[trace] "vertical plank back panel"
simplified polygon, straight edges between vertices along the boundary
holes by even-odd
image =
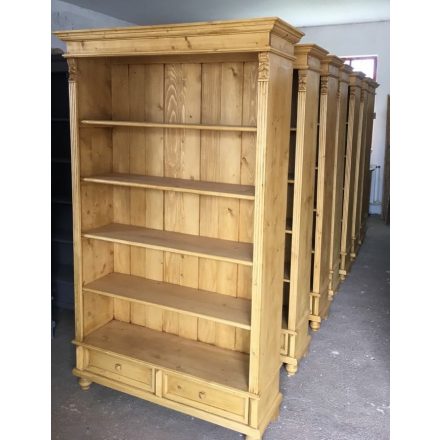
[[[122,65],[111,65],[111,72],[112,94],[112,118],[115,120],[128,120],[130,116],[129,91],[129,67],[127,63]],[[129,128],[113,128],[113,172],[120,173],[130,173],[130,161]],[[130,188],[114,187],[113,191],[114,223],[130,224]],[[129,246],[114,243],[114,271],[122,273],[131,274],[131,251]],[[126,322],[130,322],[130,303],[119,299],[114,299],[114,318]]]
[[[164,64],[145,64],[145,117],[147,121],[158,122],[164,122]],[[163,129],[157,128],[145,130],[146,150],[146,158],[145,171],[147,175],[160,176],[164,176],[164,136]],[[163,191],[155,190],[145,190],[146,211],[146,227],[160,230],[164,230],[164,195]],[[145,276],[150,279],[162,281],[164,272],[164,252],[156,250],[145,249]],[[163,327],[162,310],[150,306],[146,306],[146,326],[155,330],[161,331]]]
[[[164,100],[165,122],[190,123],[200,123],[201,103],[201,64],[165,64],[165,71]],[[200,179],[200,134],[197,130],[166,129],[164,141],[164,174],[168,177],[195,179]],[[166,230],[199,235],[199,195],[167,192],[164,197],[164,226]],[[198,287],[198,258],[166,252],[164,260],[164,281],[191,287]],[[186,316],[180,316],[176,313],[165,311],[163,315],[163,329],[168,332],[181,335],[193,339],[197,339],[197,318]]]

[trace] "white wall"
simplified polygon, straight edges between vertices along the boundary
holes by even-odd
[[[390,92],[390,25],[389,21],[341,25],[306,27],[300,29],[306,33],[300,43],[315,43],[323,47],[331,53],[339,56],[372,55],[378,55],[377,76],[376,80],[381,85],[377,90],[375,105],[376,118],[374,122],[371,163],[380,166],[380,198],[382,197],[384,156],[386,127],[386,114],[387,96]],[[370,212],[379,214],[381,210],[380,206],[370,206]]]
[[[63,1],[57,0],[52,0],[52,9],[51,13],[52,17],[52,31],[60,30],[81,29],[105,27],[129,26],[134,24],[87,9],[79,7]],[[53,48],[58,48],[64,51],[66,48],[65,43],[61,42],[59,39],[52,35],[51,46]]]

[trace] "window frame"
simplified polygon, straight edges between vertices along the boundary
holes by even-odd
[[[363,56],[342,56],[340,57],[344,62],[349,61],[349,66],[351,66],[353,60],[373,60],[374,64],[373,69],[373,80],[376,81],[377,75],[377,66],[378,56],[376,55],[365,55]]]

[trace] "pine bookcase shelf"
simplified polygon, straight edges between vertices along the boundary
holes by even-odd
[[[294,136],[290,116],[296,44],[304,34],[276,17],[263,19],[95,30],[56,32],[57,36],[67,43],[72,161],[76,368],[74,372],[85,391],[93,382],[243,433],[250,440],[261,440],[267,425],[278,417],[280,402],[280,339],[283,287],[283,261],[287,192],[298,185],[288,183],[288,163],[289,137]]]
[[[172,178],[168,177],[136,175],[119,173],[111,173],[113,174],[85,177],[81,181],[94,183],[135,188],[145,188],[187,193],[225,197],[247,200],[255,200],[255,188],[250,185],[243,185],[215,182],[209,182],[197,180]]]
[[[257,127],[248,126],[244,126],[197,124],[169,123],[141,122],[131,121],[118,121],[110,120],[112,121],[100,120],[84,120],[80,123],[85,126],[106,127],[120,127],[143,128],[153,128],[176,129],[191,129],[198,130],[221,131],[255,132],[257,131]]]
[[[173,284],[120,273],[111,273],[103,277],[84,285],[84,291],[132,301],[147,305],[153,305],[167,310],[180,311],[188,315],[199,317],[232,326],[249,330],[251,322],[250,318],[251,304],[250,300],[215,293]]]
[[[252,245],[248,243],[242,243],[233,241],[160,230],[146,228],[130,225],[112,223],[104,226],[93,229],[83,233],[83,237],[88,238],[141,247],[158,250],[174,252],[194,256],[211,258],[213,259],[246,265],[252,265]]]
[[[178,336],[156,331],[128,323],[112,320],[86,337],[83,342],[78,341],[74,343],[89,348],[98,349],[106,353],[111,353],[123,356],[129,359],[146,363],[150,365],[178,372],[201,379],[244,391],[248,389],[248,380],[249,356],[245,354],[223,349],[207,344],[178,337]]]

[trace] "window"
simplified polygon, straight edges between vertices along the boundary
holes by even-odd
[[[351,56],[349,57],[341,57],[344,61],[344,62],[352,67],[354,71],[361,71],[367,76],[376,81],[377,67],[377,56]]]

